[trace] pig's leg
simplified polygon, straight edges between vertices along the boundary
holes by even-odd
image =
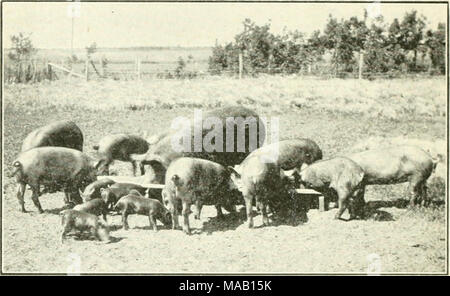
[[[426,181],[423,181],[422,183],[421,181],[419,193],[421,197],[422,201],[422,206],[428,206],[430,204],[430,200],[428,200],[427,190]]]
[[[236,213],[236,206],[234,205],[228,205],[226,204],[222,206],[226,209],[224,210],[226,210],[230,213]]]
[[[189,217],[190,212],[191,214],[190,207],[190,203],[186,201],[183,201],[182,203],[182,207],[183,225],[183,230],[186,234],[190,234]]]
[[[152,212],[150,212],[148,218],[149,218],[149,222],[150,226],[153,230],[153,231],[157,232],[157,226],[155,216],[156,215]]]
[[[172,229],[174,230],[178,228],[179,226],[178,217],[178,213],[176,212],[172,213],[171,212],[172,218]]]
[[[97,229],[98,225],[97,227],[92,226],[90,229],[90,231],[91,235],[95,237],[97,240],[101,241],[101,239],[98,233]]]
[[[133,176],[136,176],[137,164],[135,160],[131,160],[132,167],[133,171]]]
[[[362,218],[363,220],[364,216],[364,209],[365,203],[364,199],[365,187],[358,189],[353,193],[353,200],[349,206],[348,207],[350,215],[350,220],[354,219],[358,216]]]
[[[224,216],[222,211],[221,206],[220,204],[216,204],[215,206],[217,213],[217,218],[219,219],[223,219],[223,215]]]
[[[413,207],[414,207],[419,198],[420,194],[419,193],[421,185],[422,179],[420,176],[415,175],[411,177],[408,189],[410,197],[410,206]]]
[[[107,210],[103,210],[102,213],[103,219],[105,222],[106,224],[107,222]]]
[[[70,203],[70,198],[69,193],[68,191],[64,191],[64,201],[65,205],[69,205]]]
[[[244,196],[245,202],[246,211],[247,219],[247,224],[248,228],[253,228],[253,224],[252,209],[252,197],[247,197],[249,196],[245,197]]]
[[[141,162],[140,161],[139,166],[141,174],[141,175],[145,175],[145,165]]]
[[[79,204],[83,203],[83,201],[78,190],[79,189],[72,191],[69,196],[70,196],[72,202],[72,200],[76,203],[74,204]]]
[[[178,216],[179,214],[177,208],[177,201],[174,201],[169,209],[170,213],[171,213],[172,223],[172,229],[174,230],[178,228],[179,226]]]
[[[194,217],[196,220],[200,220],[200,218],[202,207],[202,203],[198,198],[195,203],[195,208]]]
[[[269,225],[269,223],[267,215],[267,210],[266,206],[264,202],[258,198],[257,199],[256,204],[258,208],[259,208],[261,212],[263,225]]]
[[[336,189],[338,196],[338,206],[339,208],[337,213],[334,218],[335,219],[340,219],[342,215],[346,209],[348,204],[348,191],[344,189],[338,189],[337,191]]]
[[[71,228],[70,224],[68,223],[66,223],[66,225],[65,223],[62,231],[61,234],[61,243],[64,243],[65,237],[66,239],[66,234],[70,232]]]
[[[128,205],[125,205],[124,209],[122,211],[122,225],[124,230],[128,230],[129,229],[128,220],[127,222],[128,214]]]
[[[39,213],[43,213],[44,212],[39,201],[39,185],[35,187],[32,187],[32,197],[31,197],[33,202],[37,209],[38,209]]]
[[[17,198],[19,202],[20,208],[19,210],[24,213],[26,212],[24,205],[24,197],[26,186],[26,184],[22,182],[20,182],[17,187]]]

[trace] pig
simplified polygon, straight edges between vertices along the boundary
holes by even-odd
[[[23,152],[29,150],[33,148],[50,146],[63,147],[75,149],[81,151],[83,150],[83,135],[80,129],[74,122],[68,121],[59,121],[47,125],[37,129],[28,134],[23,142],[21,151]]]
[[[234,137],[223,140],[223,152],[214,151],[212,152],[205,151],[204,146],[201,152],[182,152],[174,150],[172,144],[173,131],[168,130],[160,133],[153,138],[152,143],[147,153],[143,155],[134,154],[130,157],[141,163],[141,174],[145,172],[144,166],[149,165],[154,173],[154,178],[153,183],[165,184],[166,171],[171,162],[176,159],[182,157],[189,157],[205,159],[216,162],[226,167],[239,164],[251,151],[251,146],[249,145],[251,128],[249,124],[245,124],[244,131],[245,138],[244,141],[244,152],[238,152],[237,142],[238,126],[232,119],[243,118],[253,118],[255,123],[256,133],[255,138],[257,142],[255,149],[263,145],[265,138],[265,125],[256,112],[242,106],[228,106],[211,110],[202,114],[203,121],[201,126],[202,134],[202,138],[212,130],[212,127],[204,123],[207,118],[217,118],[222,124],[224,138],[227,134],[227,129],[233,132]],[[234,143],[232,152],[227,152],[226,143],[233,139]],[[191,143],[194,145],[195,140],[194,135],[195,126],[191,128]],[[192,146],[190,151],[194,151]]]
[[[101,196],[100,192],[101,188],[105,188],[116,183],[113,180],[106,178],[103,179],[97,180],[88,185],[85,189],[84,192],[80,192],[81,197],[82,197],[84,202],[90,201],[90,200],[94,199],[101,198]]]
[[[72,209],[79,211],[93,214],[98,216],[102,215],[104,221],[107,222],[107,217],[108,209],[106,203],[101,199],[97,198],[77,205]]]
[[[141,154],[146,153],[149,148],[149,145],[147,141],[139,136],[126,134],[115,134],[113,135],[107,135],[100,140],[98,145],[94,145],[93,149],[98,151],[100,164],[99,169],[99,174],[104,174],[109,175],[109,165],[115,160],[131,162],[133,170],[133,175],[136,175],[137,162],[129,156],[132,154]]]
[[[355,218],[358,212],[357,205],[361,208],[361,202],[363,203],[356,194],[363,185],[363,179],[365,175],[363,169],[356,163],[350,159],[345,157],[337,157],[331,159],[318,161],[305,168],[300,171],[296,168],[293,173],[299,173],[300,183],[309,189],[313,189],[326,195],[337,194],[339,209],[334,218],[339,220],[348,207],[350,214],[350,220]]]
[[[420,148],[413,146],[398,146],[394,147],[366,151],[346,156],[356,162],[365,171],[364,185],[374,185],[395,184],[409,182],[410,207],[421,201],[423,206],[429,203],[427,196],[427,190],[426,181],[435,169],[438,161],[433,159],[429,154]],[[364,198],[365,186],[358,193],[363,200]]]
[[[142,196],[145,194],[146,188],[136,184],[128,183],[116,183],[106,188],[101,188],[100,190],[101,196],[103,200],[108,207],[112,207],[120,198],[126,195],[128,195],[131,190],[137,190]]]
[[[129,227],[127,219],[129,214],[147,215],[149,219],[149,223],[151,228],[156,232],[157,230],[156,219],[162,222],[166,226],[170,227],[172,223],[171,214],[163,205],[159,200],[146,198],[139,195],[135,195],[130,192],[128,195],[121,197],[114,207],[114,211],[115,210],[122,215],[123,230],[128,230]]]
[[[214,204],[217,210],[218,217],[222,217],[223,214],[221,208],[222,205],[226,210],[231,211],[235,210],[234,206],[236,202],[235,196],[229,194],[231,190],[235,187],[230,178],[230,173],[226,168],[219,164],[208,160],[195,158],[183,157],[173,161],[169,166],[166,173],[166,183],[162,193],[164,203],[172,214],[172,226],[174,229],[178,227],[178,216],[181,203],[183,219],[183,230],[186,234],[190,234],[189,217],[191,204],[196,205],[196,218],[199,219],[201,210],[203,204]]]
[[[269,219],[266,212],[268,208],[279,214],[283,213],[289,206],[290,201],[289,199],[292,194],[294,189],[292,183],[288,180],[280,166],[277,162],[265,158],[261,152],[261,148],[254,151],[238,166],[228,168],[231,173],[231,178],[237,187],[242,193],[245,204],[247,219],[247,224],[248,228],[253,228],[253,219],[252,215],[253,201],[255,201],[257,207],[261,212],[263,225],[269,225]]]
[[[101,222],[96,215],[84,212],[71,209],[69,210],[65,210],[60,213],[62,217],[61,224],[62,224],[61,243],[64,243],[66,236],[70,231],[75,230],[80,231],[78,232],[88,231],[98,240],[106,242],[110,241],[109,232],[108,227]]]
[[[13,163],[13,171],[11,177],[15,176],[18,184],[17,197],[22,212],[25,212],[24,201],[24,194],[27,183],[32,191],[32,200],[39,212],[44,213],[38,198],[42,194],[39,186],[44,185],[44,192],[64,191],[66,204],[72,202],[80,203],[83,201],[79,195],[79,190],[84,189],[86,185],[96,180],[96,167],[90,158],[78,150],[62,147],[39,147],[20,153],[18,157]]]
[[[263,155],[269,157],[274,156],[276,157],[275,162],[284,170],[291,170],[295,168],[301,168],[304,164],[308,165],[316,161],[321,160],[323,156],[320,147],[312,140],[304,138],[300,138],[296,139],[292,139],[284,140],[264,146],[255,151],[254,153],[263,156]]]

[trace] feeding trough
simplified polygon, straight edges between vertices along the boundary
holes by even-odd
[[[136,184],[147,188],[158,189],[164,189],[164,184],[147,183],[143,183],[139,182],[140,177],[124,176],[98,176],[97,178],[98,180],[106,178],[110,179],[118,183],[127,183]],[[324,211],[328,210],[328,205],[322,193],[316,191],[311,189],[300,188],[295,191],[301,195],[310,195],[315,196],[318,200],[319,210]]]

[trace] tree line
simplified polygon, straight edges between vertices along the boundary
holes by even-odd
[[[243,23],[243,31],[235,36],[234,40],[224,45],[216,45],[209,59],[209,71],[213,74],[219,74],[223,72],[239,73],[239,53],[243,56],[243,66],[244,72],[250,75],[263,72],[268,73],[285,73],[290,74],[305,71],[311,72],[311,68],[326,64],[326,71],[337,76],[343,73],[353,73],[359,70],[359,57],[362,53],[364,72],[373,73],[390,73],[395,72],[410,73],[427,71],[433,74],[445,74],[445,56],[446,28],[444,23],[439,23],[437,30],[426,29],[426,18],[414,10],[406,13],[401,21],[396,18],[390,24],[385,22],[383,16],[368,19],[366,10],[363,18],[354,17],[339,20],[330,14],[323,31],[317,30],[308,37],[303,33],[297,30],[291,31],[284,30],[281,34],[273,34],[270,30],[270,24],[258,25],[248,18]]]

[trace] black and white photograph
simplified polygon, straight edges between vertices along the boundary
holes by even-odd
[[[194,2],[123,1],[97,2],[76,0],[48,2],[1,1],[2,71],[2,126],[1,275],[448,275],[448,2],[381,1],[337,2],[266,1]],[[180,290],[203,290],[190,279],[176,287]],[[260,282],[250,290],[271,290],[269,283]],[[239,282],[224,283],[223,289],[242,289]],[[204,292],[215,292],[206,284]]]

